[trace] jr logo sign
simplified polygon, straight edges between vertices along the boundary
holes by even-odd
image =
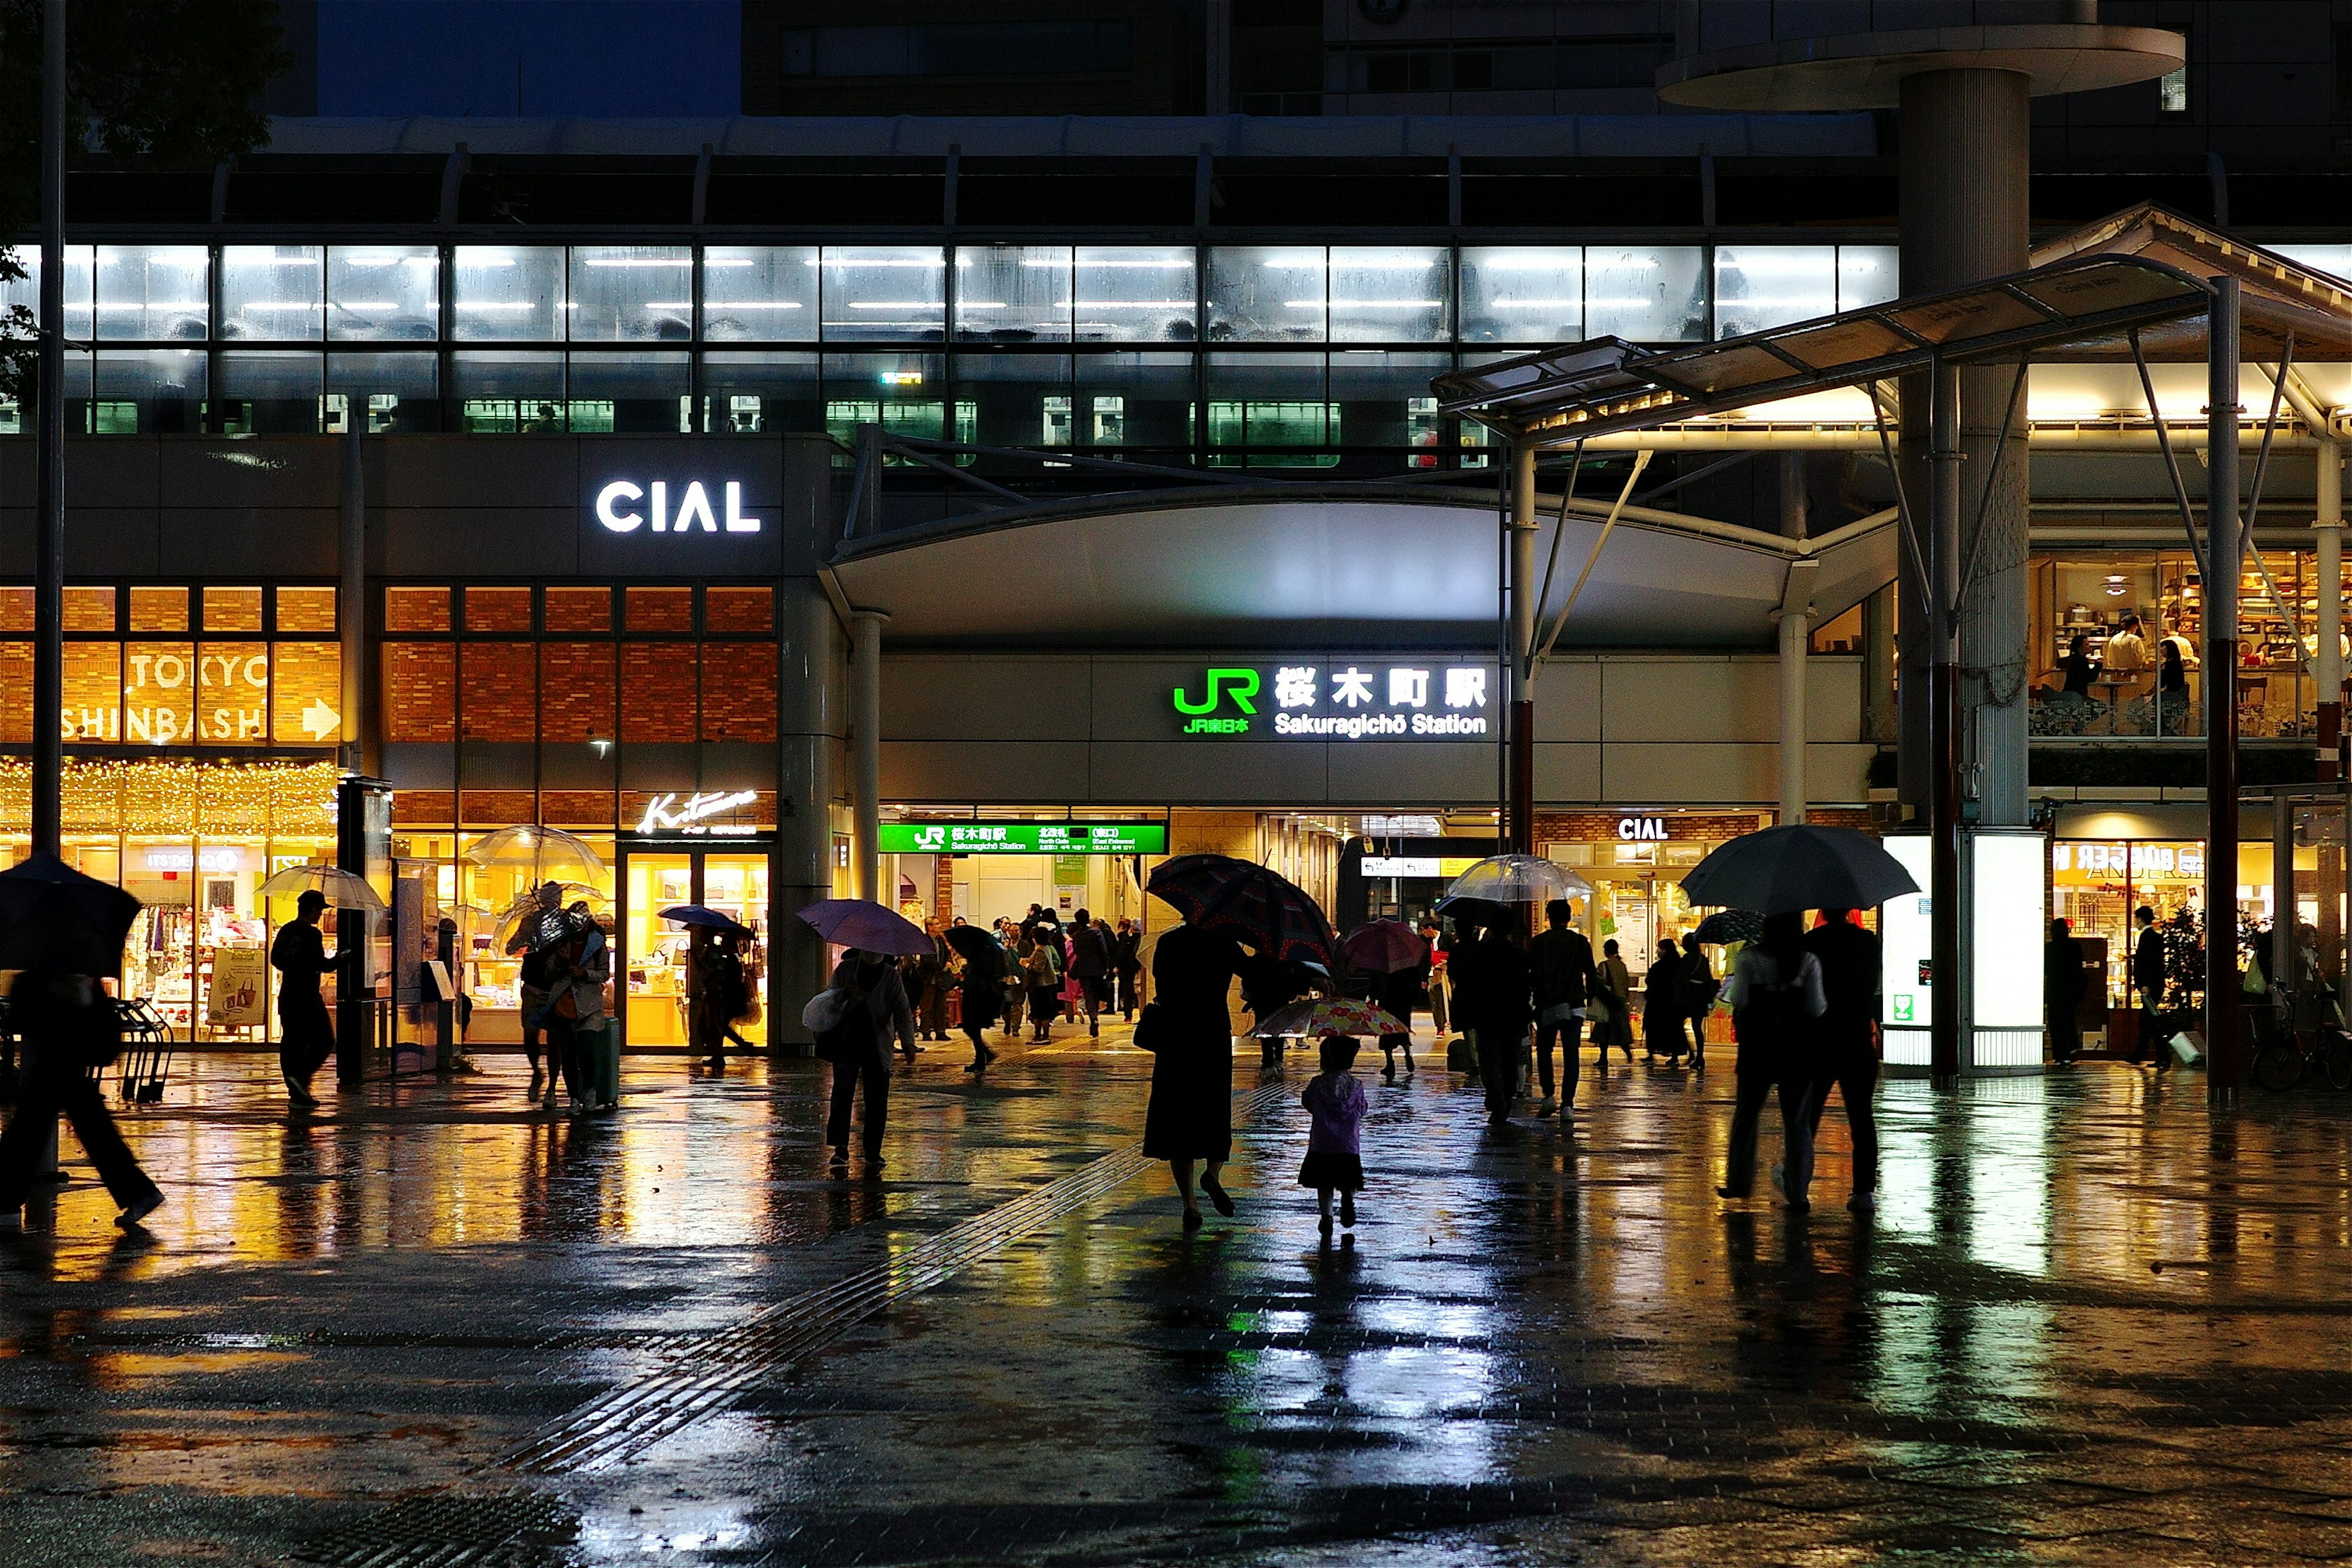
[[[1257,710],[1255,701],[1262,684],[1255,669],[1234,668],[1212,668],[1205,672],[1206,695],[1196,701],[1181,686],[1173,689],[1172,700],[1177,711],[1189,717],[1184,734],[1238,734],[1247,732]],[[1223,701],[1228,698],[1244,717],[1215,717]]]

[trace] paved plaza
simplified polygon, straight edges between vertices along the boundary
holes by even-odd
[[[1237,1070],[1237,1218],[1185,1237],[1165,1173],[1138,1152],[1150,1061],[1114,1032],[1102,1042],[1013,1048],[981,1085],[940,1045],[894,1080],[887,1179],[830,1177],[819,1139],[824,1069],[803,1061],[692,1074],[677,1058],[632,1058],[617,1118],[576,1121],[528,1107],[520,1058],[488,1056],[481,1077],[370,1087],[290,1120],[255,1057],[208,1057],[125,1122],[170,1197],[146,1235],[119,1239],[88,1170],[0,1247],[0,1557],[13,1568],[145,1563],[2236,1563],[2352,1556],[2351,1099],[2261,1097],[2232,1118],[2208,1115],[2202,1078],[2100,1064],[1938,1096],[1909,1081],[1884,1088],[1885,1193],[1874,1218],[1845,1212],[1846,1140],[1832,1108],[1812,1216],[1715,1198],[1732,1076],[1633,1067],[1584,1084],[1575,1121],[1486,1131],[1478,1097],[1440,1067],[1371,1091],[1363,1219],[1328,1245],[1294,1177],[1305,1142],[1300,1059],[1279,1084]]]

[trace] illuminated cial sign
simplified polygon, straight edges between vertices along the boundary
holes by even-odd
[[[1159,855],[1167,852],[1165,823],[984,823],[961,820],[947,822],[887,822],[879,825],[878,851],[895,854],[1045,854],[1059,856],[1111,855]]]
[[[1660,842],[1669,838],[1664,818],[1657,816],[1627,816],[1619,819],[1616,828],[1617,839],[1626,842]]]
[[[667,832],[720,835],[750,835],[757,830],[751,824],[718,824],[708,819],[754,804],[758,798],[755,791],[741,791],[730,793],[693,794],[681,802],[674,793],[656,795],[649,803],[635,830],[642,835]]]
[[[722,483],[720,509],[715,513],[709,489],[702,480],[688,480],[677,495],[673,511],[670,486],[661,479],[644,484],[622,478],[604,485],[593,506],[597,521],[610,532],[625,534],[646,528],[652,533],[683,533],[698,531],[705,533],[756,534],[761,531],[761,519],[743,512],[742,482],[730,479]]]
[[[1480,665],[1365,667],[1352,661],[1341,666],[1284,665],[1267,671],[1254,668],[1207,668],[1197,685],[1179,685],[1170,694],[1185,736],[1271,735],[1275,737],[1350,741],[1406,737],[1462,739],[1489,735],[1490,668]]]

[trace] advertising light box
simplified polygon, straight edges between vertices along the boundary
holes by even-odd
[[[2039,1031],[2044,1025],[2043,947],[2048,930],[2043,868],[2047,863],[2046,841],[2038,834],[1981,832],[1972,837],[1972,972],[1973,1026],[1979,1031],[1998,1029]]]
[[[1882,950],[1883,1025],[1889,1029],[1925,1030],[1933,1026],[1931,976],[1932,935],[1931,898],[1924,890],[1890,899],[1879,911]],[[1895,835],[1883,839],[1884,848],[1906,868],[1923,890],[1930,886],[1930,841],[1924,835]],[[1889,1060],[1895,1057],[1890,1043]]]
[[[878,851],[894,854],[1043,854],[1059,856],[1111,855],[1158,855],[1166,853],[1166,824],[1156,822],[992,823],[961,820],[949,822],[886,822],[879,825]]]

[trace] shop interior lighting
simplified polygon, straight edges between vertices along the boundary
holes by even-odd
[[[691,257],[668,258],[584,258],[583,265],[593,268],[689,268],[693,265]]]

